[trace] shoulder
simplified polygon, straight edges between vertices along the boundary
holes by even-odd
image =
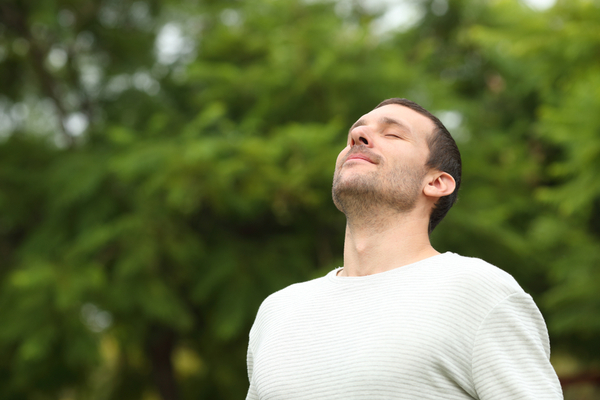
[[[474,285],[493,286],[503,289],[510,293],[523,292],[523,290],[514,278],[507,272],[479,258],[467,257],[452,253],[447,253],[446,255],[444,268],[446,268],[448,274],[453,274],[469,283]]]
[[[323,292],[326,285],[326,276],[312,280],[293,284],[275,292],[268,296],[262,303],[259,308],[250,332],[250,345],[257,346],[266,333],[272,332],[276,332],[283,322],[297,315],[299,308],[306,307],[307,302],[312,302],[316,294]]]
[[[323,289],[325,283],[326,277],[320,277],[311,280],[292,284],[269,295],[265,300],[265,302],[276,302],[283,301],[287,299],[292,299],[300,296],[304,296],[313,292],[317,292]]]
[[[258,311],[257,318],[263,317],[263,318],[270,314],[284,312],[289,309],[294,307],[319,293],[323,291],[326,284],[326,277],[322,277],[290,285],[271,294],[263,301]]]
[[[489,310],[506,298],[515,294],[527,295],[514,278],[508,273],[497,267],[483,260],[477,258],[467,257],[452,253],[445,253],[433,263],[428,265],[428,284],[433,287],[442,298],[459,302],[466,307],[476,307]]]

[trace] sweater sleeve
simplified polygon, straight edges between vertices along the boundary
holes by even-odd
[[[247,359],[247,370],[250,384],[248,392],[246,398],[246,400],[258,400],[258,397],[252,376],[253,374],[253,356],[252,351],[250,345],[248,346]]]
[[[548,335],[543,317],[530,296],[522,292],[509,295],[492,309],[479,327],[473,347],[472,370],[473,382],[480,400],[506,400],[563,399],[562,391],[556,374],[549,360],[550,350]]]

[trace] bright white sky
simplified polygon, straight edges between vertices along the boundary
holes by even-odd
[[[374,23],[373,28],[378,33],[383,33],[391,31],[408,29],[419,21],[422,15],[422,10],[419,6],[419,2],[415,0],[361,0],[364,6],[373,10],[386,10],[382,17]],[[171,64],[178,60],[181,56],[193,50],[193,44],[190,40],[185,38],[180,27],[174,23],[168,23],[162,27],[155,42],[158,61],[163,64]],[[543,11],[553,7],[557,0],[519,0],[535,11]],[[453,0],[434,0],[432,4],[432,12],[442,16],[448,9],[448,2]],[[339,0],[342,5],[345,0]],[[221,17],[228,17],[228,14]]]
[[[416,0],[363,0],[364,6],[376,10],[385,9],[386,11],[382,17],[374,24],[375,31],[379,33],[383,33],[394,30],[402,30],[407,29],[418,22],[421,17],[422,11]],[[536,11],[543,11],[548,9],[555,5],[556,0],[519,0],[524,4]],[[432,11],[438,15],[442,15],[448,10],[448,2],[453,0],[434,0],[432,4]]]
[[[555,5],[556,1],[557,0],[521,0],[521,1],[529,6],[533,9],[535,10],[542,11],[550,8]]]

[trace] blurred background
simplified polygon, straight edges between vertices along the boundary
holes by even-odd
[[[345,144],[348,126],[386,97],[407,97],[438,114],[453,134],[464,157],[464,179],[459,201],[432,236],[435,248],[483,258],[512,274],[535,299],[548,322],[553,351],[552,359],[568,400],[600,399],[600,0],[137,0],[1,0],[0,5],[0,398],[8,400],[137,400],[241,399],[248,389],[245,361],[248,333],[260,303],[269,294],[292,283],[318,277],[341,264],[345,218],[332,205],[330,194],[335,157]]]

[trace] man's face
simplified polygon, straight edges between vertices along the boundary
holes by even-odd
[[[361,117],[350,129],[347,145],[340,153],[336,162],[333,185],[333,198],[336,205],[343,213],[367,211],[375,202],[402,212],[412,210],[422,190],[427,170],[425,166],[429,153],[427,139],[436,127],[430,119],[407,107],[391,104],[376,109]]]

